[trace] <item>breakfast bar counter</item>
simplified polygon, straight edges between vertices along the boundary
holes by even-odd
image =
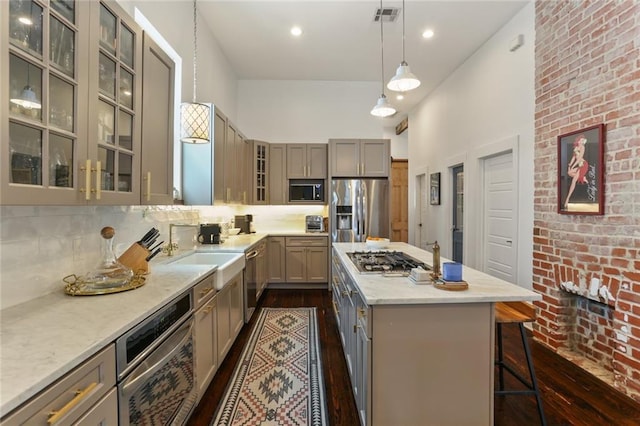
[[[361,273],[349,257],[350,252],[375,250],[362,243],[334,243],[332,259],[332,294],[335,313],[361,421],[363,425],[493,425],[494,371],[494,306],[496,302],[541,300],[539,294],[467,267],[463,267],[462,279],[468,283],[468,290],[448,291],[434,287],[430,281],[418,285],[407,276],[388,276],[378,273]],[[403,252],[428,266],[433,262],[431,253],[404,243],[389,243],[385,250]]]

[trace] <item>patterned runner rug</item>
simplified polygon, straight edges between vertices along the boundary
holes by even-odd
[[[289,425],[293,426],[326,425],[326,405],[317,328],[316,308],[281,309],[264,308],[259,311],[259,315],[220,405],[211,425]]]

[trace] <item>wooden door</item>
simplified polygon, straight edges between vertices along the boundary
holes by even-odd
[[[173,160],[174,138],[173,126],[174,120],[174,84],[175,62],[144,32],[143,45],[143,82],[142,141],[141,169],[142,173],[141,204],[173,204]]]
[[[391,240],[399,242],[408,242],[408,160],[403,159],[399,160],[392,160],[391,167],[391,204],[390,208],[391,228]]]

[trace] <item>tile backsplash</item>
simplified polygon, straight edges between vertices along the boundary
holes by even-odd
[[[118,256],[134,242],[138,240],[154,225],[161,231],[160,240],[168,241],[169,223],[198,223],[227,221],[236,214],[253,214],[255,227],[258,232],[304,232],[304,217],[308,214],[321,214],[326,216],[327,210],[325,206],[122,206],[0,206],[0,309],[20,304],[48,293],[62,290],[64,284],[61,279],[70,274],[82,275],[94,268],[100,258],[101,229],[106,226],[115,228],[114,249]],[[192,248],[196,229],[186,228],[175,228],[173,238],[179,242],[181,248]]]

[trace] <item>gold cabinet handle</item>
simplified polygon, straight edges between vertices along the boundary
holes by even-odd
[[[335,301],[332,301],[334,309],[336,316],[340,315],[339,314],[339,310]]]
[[[146,195],[146,201],[149,202],[151,198],[151,173],[152,172],[148,171],[145,178],[146,180],[146,192],[145,197]]]
[[[81,192],[85,192],[85,200],[88,201],[90,200],[91,196],[90,188],[91,184],[91,161],[92,160],[88,159],[85,162],[85,166],[80,168],[80,170],[85,172],[85,187],[80,189]]]
[[[358,311],[358,317],[361,318],[365,317],[365,313],[366,313],[365,309],[361,308],[359,308]]]
[[[96,170],[95,168],[96,174],[96,186],[95,190],[96,196],[96,200],[100,200],[101,198],[101,161],[99,160],[97,161],[96,162]]]
[[[212,291],[214,289],[211,287],[207,287],[209,288],[205,288],[200,291],[200,297],[202,297],[206,295]]]
[[[365,173],[365,165],[366,164],[362,163],[361,168],[361,174],[364,175]]]
[[[82,401],[98,384],[97,382],[93,382],[84,389],[82,390],[77,390],[73,399],[72,399],[64,406],[59,410],[53,410],[48,413],[48,417],[47,421],[50,425],[57,422],[72,409]]]

